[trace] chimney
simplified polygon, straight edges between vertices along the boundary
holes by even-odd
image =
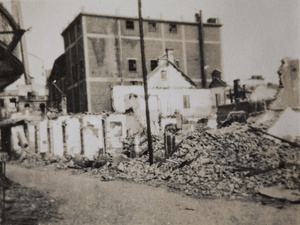
[[[167,57],[168,61],[169,61],[174,64],[175,62],[173,51],[173,49],[166,49]]]
[[[199,23],[200,19],[200,17],[198,13],[196,13],[195,16],[195,22]]]
[[[214,70],[211,74],[212,79],[218,78],[221,79],[221,72],[217,70]]]

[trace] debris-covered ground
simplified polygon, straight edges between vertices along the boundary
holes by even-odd
[[[4,181],[4,202],[3,199],[3,180],[0,181],[1,185],[1,202],[2,206],[1,217],[1,224],[27,224],[33,225],[43,221],[54,222],[62,219],[57,211],[57,207],[60,203],[53,199],[49,199],[42,193],[34,189],[21,186],[20,184],[12,181],[6,178]]]
[[[154,164],[149,166],[147,151],[140,157],[132,159],[123,155],[113,162],[109,156],[101,156],[94,161],[90,161],[80,156],[74,157],[68,156],[61,158],[49,155],[41,156],[34,154],[24,160],[23,164],[28,166],[35,165],[51,165],[61,169],[73,169],[87,172],[106,181],[117,179],[122,179],[139,182],[145,182],[151,185],[163,186],[198,197],[227,197],[231,198],[248,197],[255,197],[259,192],[259,188],[276,186],[284,189],[300,191],[300,177],[299,148],[271,139],[261,133],[252,131],[249,126],[235,123],[230,126],[217,130],[211,130],[206,127],[188,133],[180,131],[174,133],[176,141],[174,152],[167,160],[165,157],[164,142],[163,138],[153,137],[154,155]],[[143,142],[142,150],[147,146],[147,142]]]

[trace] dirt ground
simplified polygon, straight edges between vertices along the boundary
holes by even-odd
[[[292,204],[262,204],[261,202],[218,199],[195,199],[185,195],[169,191],[164,188],[160,188],[134,183],[119,181],[112,181],[106,182],[102,181],[98,178],[88,176],[84,174],[78,174],[72,175],[72,171],[56,170],[50,167],[37,167],[29,169],[16,165],[7,165],[7,177],[13,181],[20,183],[22,187],[32,188],[41,193],[51,200],[53,204],[57,206],[57,213],[56,220],[42,220],[37,223],[40,224],[128,224],[132,225],[137,224],[159,224],[157,225],[166,224],[220,224],[224,225],[229,224],[274,224],[295,225],[300,223],[300,214],[299,216],[300,205]]]

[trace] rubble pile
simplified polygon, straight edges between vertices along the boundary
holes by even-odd
[[[283,142],[278,142],[259,132],[255,132],[246,124],[234,123],[230,126],[217,130],[213,130],[203,126],[193,132],[173,131],[176,140],[174,153],[168,158],[166,158],[164,143],[164,138],[153,137],[154,164],[150,166],[148,161],[147,148],[147,141],[143,139],[140,146],[141,152],[138,157],[132,158],[123,155],[116,165],[110,155],[100,155],[92,161],[80,156],[66,156],[62,158],[48,154],[41,157],[35,154],[25,159],[22,164],[28,165],[33,164],[52,165],[59,169],[77,169],[78,173],[81,171],[86,172],[105,181],[120,179],[138,182],[145,182],[151,185],[162,185],[185,193],[189,195],[213,197],[227,197],[252,196],[256,194],[260,187],[279,186],[286,189],[300,189],[300,166],[299,147],[295,147]],[[130,148],[128,142],[125,149],[127,154],[131,152],[134,147]]]
[[[147,162],[147,156],[122,162],[117,166],[118,176],[120,178],[138,181],[146,181],[152,183],[162,183],[168,187],[183,191],[187,194],[206,196],[222,197],[237,196],[246,196],[255,194],[260,186],[268,187],[278,185],[288,189],[299,189],[300,185],[300,164],[293,159],[299,150],[283,143],[277,144],[272,140],[267,138],[259,133],[255,133],[249,130],[247,125],[234,124],[234,125],[222,129],[216,133],[206,129],[199,130],[187,134],[181,133],[176,134],[177,143],[184,140],[177,151],[168,159],[164,158],[163,140],[154,142],[154,150],[155,162],[151,167]]]

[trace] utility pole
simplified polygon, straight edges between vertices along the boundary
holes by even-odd
[[[153,158],[152,139],[151,130],[150,117],[149,108],[148,97],[148,91],[147,76],[147,72],[145,58],[144,36],[143,29],[143,21],[142,14],[141,10],[142,6],[141,0],[138,0],[138,4],[139,22],[140,42],[141,50],[142,65],[143,77],[144,88],[145,96],[146,113],[147,131],[148,146],[149,156],[149,161],[151,166],[153,163]]]
[[[207,84],[206,76],[204,66],[205,68],[204,53],[204,45],[203,30],[202,13],[201,9],[198,16],[199,36],[199,48],[200,56],[201,72],[202,88],[206,88]]]

